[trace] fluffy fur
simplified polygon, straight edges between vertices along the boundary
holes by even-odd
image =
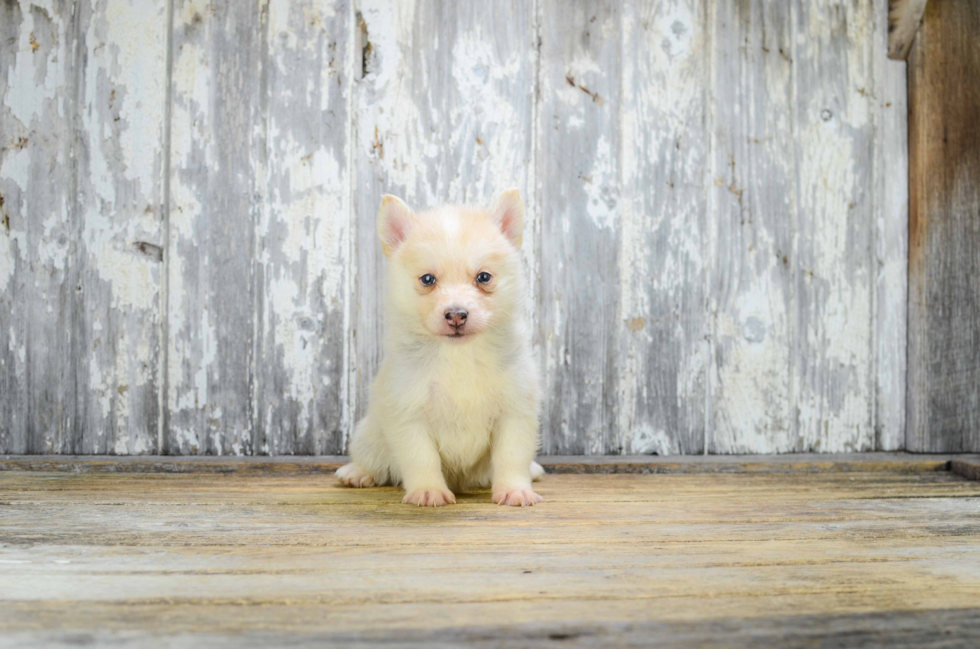
[[[378,215],[379,237],[388,260],[385,356],[372,388],[367,415],[356,428],[351,445],[352,462],[336,472],[341,484],[356,487],[401,483],[407,491],[403,502],[423,506],[438,506],[456,502],[454,493],[490,487],[494,503],[519,506],[532,505],[543,500],[532,490],[532,481],[544,472],[533,460],[537,449],[539,385],[525,313],[525,286],[519,254],[525,211],[517,189],[502,194],[489,211],[453,206],[415,214],[395,196],[384,196]]]

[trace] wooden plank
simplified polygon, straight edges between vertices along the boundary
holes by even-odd
[[[486,491],[461,495],[459,506],[427,511],[401,506],[400,490],[391,487],[353,490],[302,475],[191,474],[179,475],[61,474],[36,472],[0,474],[5,512],[2,530],[9,551],[31,535],[39,542],[59,541],[68,547],[105,544],[156,547],[168,544],[185,549],[182,554],[213,555],[219,547],[253,546],[256,556],[284,557],[293,545],[296,556],[345,551],[341,542],[355,540],[360,548],[388,548],[393,555],[408,556],[419,543],[436,545],[447,558],[467,556],[466,546],[500,547],[500,555],[523,543],[529,555],[547,556],[549,546],[556,560],[562,560],[562,548],[610,544],[611,557],[649,553],[650,542],[681,556],[665,565],[696,565],[706,561],[694,543],[749,550],[752,542],[762,537],[791,546],[832,541],[856,532],[855,549],[866,546],[911,550],[915,539],[935,538],[934,550],[964,551],[954,538],[961,525],[975,525],[975,500],[980,494],[980,484],[946,472],[901,475],[889,472],[860,473],[683,475],[553,475],[538,484],[550,505],[525,516],[516,509],[493,506]],[[132,526],[141,515],[154,511],[159,524],[143,528]],[[186,511],[186,530],[166,523]],[[633,525],[633,535],[598,529]],[[407,573],[427,566],[408,563],[398,569]],[[91,513],[108,507],[120,507],[101,518]],[[664,560],[654,555],[643,562],[650,566]],[[801,559],[791,553],[775,563]],[[420,520],[429,524],[406,532]],[[337,566],[319,566],[321,572]]]
[[[906,453],[878,453],[839,454],[723,455],[654,456],[644,455],[598,456],[543,456],[538,459],[548,473],[590,473],[609,474],[624,473],[659,474],[682,473],[710,473],[879,472],[907,473],[945,471],[952,460],[975,463],[979,458],[969,455],[921,455]],[[275,474],[292,472],[307,473],[331,473],[348,460],[346,456],[217,457],[213,456],[67,456],[0,456],[0,471],[60,471],[76,473],[223,473],[242,472]]]
[[[907,449],[921,451],[980,450],[980,253],[980,185],[977,181],[980,165],[980,133],[975,124],[980,110],[980,96],[975,77],[980,65],[980,43],[975,36],[980,26],[980,4],[966,0],[946,0],[929,4],[911,56],[909,68],[909,137],[910,159],[908,436]]]
[[[713,218],[709,225],[712,248],[711,306],[713,355],[709,452],[724,453],[765,452],[784,453],[797,449],[793,384],[795,331],[794,242],[797,219],[794,191],[797,178],[796,151],[785,143],[793,141],[793,61],[795,32],[789,3],[736,2],[715,4],[713,15],[712,167],[709,188]]]
[[[299,648],[337,646],[365,649],[390,647],[393,642],[404,648],[449,649],[462,645],[483,649],[532,649],[576,646],[572,643],[599,648],[653,646],[672,649],[723,644],[734,649],[752,649],[761,645],[803,649],[816,646],[849,646],[856,642],[908,649],[938,646],[939,638],[954,646],[972,647],[980,638],[975,607],[903,611],[820,614],[793,616],[787,612],[802,601],[813,603],[814,597],[787,596],[770,616],[746,618],[724,617],[709,621],[660,621],[650,615],[650,601],[597,602],[585,600],[535,604],[534,614],[546,621],[532,619],[524,602],[479,605],[484,621],[465,626],[452,626],[470,615],[471,603],[449,603],[440,609],[447,618],[447,624],[435,629],[399,627],[396,634],[387,628],[360,629],[346,633],[319,624],[318,617],[324,615],[322,607],[289,605],[263,606],[259,617],[246,606],[222,605],[207,607],[181,606],[176,613],[162,604],[145,604],[138,609],[150,621],[169,613],[180,627],[197,629],[180,636],[180,641],[208,647],[261,648],[277,643]],[[36,630],[10,633],[6,637],[12,646],[76,647],[80,636],[98,646],[126,642],[136,646],[151,645],[169,634],[168,628],[154,626],[152,632],[125,632],[94,629],[81,635],[60,630],[58,624],[71,628],[80,623],[83,615],[54,605],[31,605],[16,604],[9,613],[31,622]],[[387,625],[419,625],[414,621],[427,617],[428,603],[386,607]],[[120,627],[112,614],[112,604],[86,607],[84,611],[115,629]],[[370,606],[331,607],[330,612],[346,619],[364,619]],[[698,605],[697,600],[685,599],[671,603],[657,603],[656,611]],[[224,628],[244,629],[234,633],[206,629],[207,616],[224,621]],[[267,619],[290,619],[294,627],[270,631]],[[730,610],[727,603],[712,603],[721,617]],[[514,620],[505,626],[488,626],[487,620]],[[611,621],[582,622],[606,613]],[[842,595],[835,594],[822,597],[827,601]]]
[[[174,4],[172,119],[168,277],[168,364],[164,453],[251,454],[257,450],[253,444],[256,347],[254,320],[257,298],[256,276],[257,224],[264,186],[256,173],[264,161],[265,133],[261,116],[261,84],[265,77],[261,65],[266,5],[225,1],[207,3],[194,0],[181,0]]]
[[[645,456],[555,456],[538,458],[548,474],[606,474],[769,473],[881,471],[905,473],[948,471],[950,458],[942,456],[915,457],[899,454],[865,453],[861,454],[791,454],[775,456],[768,455],[675,456],[654,461]]]
[[[797,451],[862,451],[874,448],[873,295],[874,277],[874,189],[872,164],[874,157],[873,43],[874,11],[871,3],[843,5],[831,0],[793,2],[795,48],[791,54],[795,69],[795,134],[799,168],[796,192],[796,248],[790,257],[794,262],[796,305],[796,347],[793,361],[797,416]]]
[[[897,60],[905,60],[908,56],[915,39],[916,34],[919,30],[928,0],[888,0],[888,38],[887,49],[889,58]]]
[[[79,282],[74,253],[77,245],[74,140],[75,100],[78,78],[75,47],[76,25],[71,6],[61,3],[22,2],[4,2],[0,8],[0,308],[3,312],[0,335],[0,449],[8,452],[63,453],[74,450],[77,362],[72,336]]]
[[[608,327],[612,345],[601,376],[572,374],[575,381],[599,381],[605,401],[603,407],[616,431],[590,452],[679,454],[705,452],[706,391],[709,378],[706,242],[711,220],[703,187],[709,163],[708,146],[709,44],[708,1],[686,0],[675,2],[645,1],[625,4],[622,14],[621,79],[614,79],[615,69],[600,65],[621,89],[612,91],[608,104],[598,114],[608,121],[613,144],[621,150],[610,157],[619,161],[619,177],[608,180],[610,196],[595,195],[598,179],[584,187],[591,200],[618,202],[607,220],[616,231],[616,249],[609,253],[616,270],[604,270],[604,258],[594,271],[607,282],[619,281],[619,291],[609,291],[608,307],[587,299],[566,315],[577,322],[568,334],[580,337],[578,326]],[[564,292],[570,297],[581,292],[581,274],[571,269],[583,267],[580,261],[567,266]],[[565,417],[574,425],[594,407],[586,400],[566,409]],[[588,252],[589,231],[574,234],[583,253]],[[611,324],[608,313],[620,314]]]
[[[413,4],[375,0],[358,3],[359,61],[354,67],[363,74],[356,84],[354,160],[356,167],[356,190],[353,201],[357,223],[352,256],[356,258],[355,311],[351,321],[355,344],[352,393],[353,412],[358,419],[365,412],[368,388],[380,361],[383,344],[383,306],[384,266],[374,220],[383,193],[397,194],[416,211],[446,203],[489,205],[496,193],[517,186],[526,198],[532,188],[532,110],[534,79],[533,3],[514,1],[486,3],[428,2]],[[529,200],[528,231],[522,251],[533,269],[534,224],[538,218]]]
[[[342,452],[350,423],[347,418],[349,272],[348,260],[351,179],[348,166],[349,107],[352,90],[352,11],[349,3],[314,0],[274,0],[269,3],[262,68],[264,72],[261,113],[266,133],[257,173],[266,185],[261,203],[256,266],[256,293],[255,434],[254,453],[319,455]]]
[[[238,473],[278,474],[283,473],[331,474],[350,460],[347,456],[283,456],[272,458],[265,456],[217,456],[197,455],[175,456],[105,456],[35,455],[11,456],[0,457],[0,471],[35,471],[89,473]]]
[[[887,26],[888,14],[885,0],[877,0],[874,50],[876,122],[875,199],[875,233],[876,273],[875,296],[876,347],[874,351],[876,367],[875,423],[875,450],[887,451],[905,448],[906,406],[908,288],[908,117],[906,64],[886,58],[888,31]]]
[[[589,538],[591,524],[636,524],[634,538],[607,539],[612,544],[641,550],[644,542],[685,547],[684,531],[746,516],[743,524],[721,539],[721,543],[748,543],[760,538],[795,543],[831,539],[836,535],[818,527],[834,521],[853,530],[875,528],[886,532],[877,541],[901,548],[901,536],[892,525],[899,517],[907,521],[906,537],[935,536],[938,530],[953,530],[966,521],[960,520],[980,486],[948,471],[901,472],[881,471],[836,473],[819,472],[648,476],[670,480],[636,481],[637,475],[556,476],[562,486],[562,503],[579,506],[577,515],[550,514],[551,531],[541,528],[537,519],[517,521],[510,528],[491,533],[501,545],[520,545],[520,532],[526,533],[526,545],[540,553],[545,545],[558,548],[586,540],[589,547],[603,541]],[[394,487],[354,490],[339,488],[334,480],[312,477],[301,472],[272,474],[208,473],[157,476],[152,494],[137,488],[155,476],[132,474],[87,474],[94,479],[80,482],[73,474],[21,473],[8,493],[9,523],[6,540],[12,543],[23,535],[52,533],[68,541],[71,535],[120,545],[125,539],[146,545],[172,542],[175,533],[168,526],[139,530],[102,526],[88,519],[60,527],[56,517],[41,527],[21,505],[29,501],[36,514],[64,507],[67,500],[83,498],[98,506],[114,505],[117,492],[137,490],[129,496],[130,504],[159,512],[162,519],[179,513],[180,508],[198,507],[229,532],[248,530],[250,513],[272,515],[283,506],[289,516],[313,514],[325,517],[305,529],[290,527],[298,535],[291,543],[278,529],[252,529],[248,539],[229,534],[220,545],[241,546],[252,540],[267,541],[265,553],[282,554],[287,546],[312,546],[307,552],[330,547],[330,542],[355,541],[362,547],[391,547],[392,553],[404,554],[415,541],[439,546],[445,555],[465,554],[464,547],[489,543],[478,534],[486,518],[468,516],[474,509],[490,505],[487,491],[459,495],[461,508],[447,508],[434,516],[455,526],[457,534],[448,538],[436,528],[419,532],[411,543],[401,543],[398,530],[405,525],[400,490]],[[917,499],[959,499],[942,505],[949,517],[937,525],[936,504],[921,500],[897,510],[871,501],[908,498],[908,483],[915,482]],[[377,526],[371,538],[357,538],[364,506],[371,506],[391,519]],[[851,502],[832,511],[803,509],[810,497],[803,489],[819,490],[826,498]],[[209,547],[209,530],[196,525],[182,540],[182,546]],[[352,528],[331,532],[332,539],[317,539],[336,517],[349,517]],[[785,487],[781,508],[761,512],[758,504]],[[704,498],[704,510],[686,513],[677,500]],[[201,498],[211,492],[223,494],[220,500]],[[263,493],[255,494],[255,480],[262,480]],[[799,521],[811,526],[805,530],[793,526]],[[731,489],[740,489],[739,498],[732,498]],[[499,514],[500,520],[510,520],[511,514]]]
[[[158,452],[162,285],[165,148],[165,113],[167,77],[167,6],[146,0],[128,0],[105,5],[89,2],[77,4],[79,26],[77,172],[77,200],[75,260],[79,273],[71,304],[60,305],[72,311],[72,344],[77,400],[72,448],[77,453],[141,454]]]
[[[860,638],[868,645],[919,646],[933,633],[946,644],[974,637],[980,582],[980,540],[975,511],[980,485],[946,473],[902,475],[892,473],[678,476],[547,476],[539,488],[548,500],[532,509],[491,506],[485,493],[462,496],[457,506],[432,510],[401,506],[395,489],[346,489],[301,476],[34,474],[1,473],[0,561],[13,569],[0,572],[0,637],[27,645],[111,636],[118,645],[198,639],[210,646],[338,644],[413,641],[452,644],[463,637],[500,646],[538,646],[538,641],[568,645],[570,632],[590,646],[622,646],[624,637],[641,644],[651,636],[627,635],[630,623],[676,646],[687,646],[697,628],[701,643],[755,646],[768,633],[781,646],[810,646]]]
[[[616,352],[617,333],[620,329],[620,269],[622,177],[620,166],[621,135],[618,117],[624,109],[621,82],[623,40],[620,2],[576,3],[542,1],[539,6],[539,58],[536,157],[537,201],[542,211],[539,245],[539,301],[541,340],[545,369],[544,392],[547,396],[542,417],[543,447],[546,453],[575,454],[598,454],[624,451],[617,434],[616,410],[619,367]]]
[[[950,464],[950,470],[954,473],[970,480],[980,481],[980,458],[968,458],[954,458]]]

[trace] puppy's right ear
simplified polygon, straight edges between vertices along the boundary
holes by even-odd
[[[395,196],[385,194],[382,199],[377,218],[378,235],[381,241],[384,254],[390,257],[407,238],[415,222],[414,216],[406,204]]]

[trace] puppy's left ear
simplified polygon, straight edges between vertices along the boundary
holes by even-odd
[[[491,210],[491,217],[494,222],[517,249],[521,247],[524,224],[524,205],[518,189],[512,188],[502,193],[496,200]]]

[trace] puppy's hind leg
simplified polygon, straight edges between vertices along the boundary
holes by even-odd
[[[539,463],[532,461],[530,465],[530,473],[532,481],[536,481],[540,480],[541,476],[546,473],[543,467]]]
[[[384,485],[390,480],[390,464],[388,457],[387,448],[378,428],[373,423],[369,415],[357,425],[351,444],[351,462],[337,470],[336,477],[341,484],[349,487],[362,488]]]

